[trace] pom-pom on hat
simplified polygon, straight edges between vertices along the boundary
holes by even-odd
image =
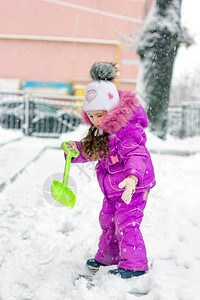
[[[93,65],[90,70],[90,75],[94,81],[87,86],[86,91],[84,98],[84,102],[83,109],[84,111],[103,110],[109,111],[118,104],[119,100],[119,95],[115,85],[111,82],[116,76],[116,69],[114,64],[105,62],[101,62]]]

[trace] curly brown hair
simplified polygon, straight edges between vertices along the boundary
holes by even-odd
[[[104,132],[101,134],[99,133],[99,129],[92,125],[89,130],[87,136],[81,140],[81,145],[83,154],[88,158],[86,159],[99,160],[101,157],[104,161],[106,156],[107,156],[110,149],[108,143],[109,143],[108,138],[109,133]]]

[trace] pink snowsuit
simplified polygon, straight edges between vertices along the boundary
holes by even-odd
[[[99,159],[96,168],[98,181],[101,189],[104,195],[103,207],[100,213],[99,221],[102,229],[102,233],[99,242],[99,248],[95,258],[99,262],[108,265],[117,264],[119,268],[123,268],[129,270],[136,270],[143,271],[148,270],[148,264],[145,245],[140,230],[140,226],[143,216],[143,211],[145,207],[149,191],[155,184],[155,179],[153,167],[149,152],[145,146],[146,139],[146,135],[143,128],[148,126],[148,119],[146,113],[132,91],[119,91],[120,103],[101,118],[101,127],[105,132],[109,133],[109,141],[110,151],[105,160]],[[121,198],[124,189],[118,187],[119,183],[125,179],[129,175],[135,175],[138,179],[138,183],[130,204],[126,204]],[[73,163],[82,163],[88,161],[82,153],[80,142],[76,142],[78,150],[80,151],[79,157],[72,160]],[[84,115],[84,120],[89,123],[90,121],[85,112]]]

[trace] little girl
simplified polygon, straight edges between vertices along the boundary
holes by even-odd
[[[99,242],[99,248],[94,258],[87,261],[86,265],[91,270],[97,270],[102,266],[117,265],[117,269],[111,270],[108,272],[114,275],[118,274],[123,278],[128,278],[143,275],[148,269],[148,265],[145,246],[142,235],[140,231],[140,226],[143,216],[143,211],[145,207],[150,189],[155,185],[155,181],[154,172],[150,155],[145,145],[146,139],[146,135],[143,128],[148,126],[148,119],[146,114],[132,91],[119,91],[111,81],[116,78],[116,69],[114,64],[108,63],[97,63],[92,66],[90,72],[93,82],[88,85],[85,93],[83,109],[83,120],[91,125],[87,136],[80,142],[69,141],[68,147],[73,152],[76,146],[80,152],[79,157],[73,159],[72,163],[82,163],[90,161],[98,161],[96,168],[98,181],[101,189],[104,195],[103,206],[101,210],[99,219],[102,230]]]

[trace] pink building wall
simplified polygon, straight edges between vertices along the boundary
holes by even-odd
[[[116,40],[120,42],[120,88],[135,88],[135,81],[137,78],[139,56],[131,49],[127,48],[126,44],[121,35],[132,36],[136,35],[141,26],[145,16],[146,0],[35,0],[7,0],[0,2],[0,77],[7,78],[19,78],[23,80],[71,81],[78,83],[86,84],[89,79],[89,68],[94,62],[101,61],[116,61],[116,46],[111,45],[81,44],[75,42],[71,43],[48,41],[37,41],[6,39],[2,38],[2,34],[10,34],[13,38],[17,35],[40,36],[41,40],[43,36],[70,38],[77,38]],[[151,5],[150,0],[147,5]]]

